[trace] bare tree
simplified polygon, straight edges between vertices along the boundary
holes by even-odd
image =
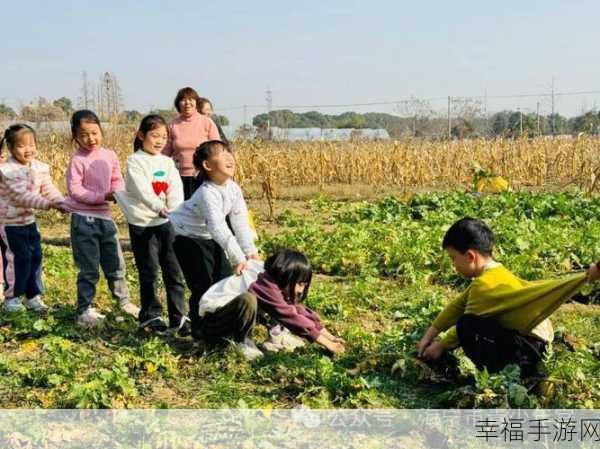
[[[461,98],[457,97],[453,97],[451,106],[454,125],[452,128],[452,133],[454,137],[464,138],[479,134],[484,134],[488,131],[484,129],[486,124],[484,113],[485,109],[485,104],[482,99],[466,97]]]
[[[405,117],[409,122],[409,134],[415,137],[430,136],[435,135],[440,132],[438,122],[439,115],[428,101],[411,96],[409,100],[399,103],[397,109],[399,114]]]

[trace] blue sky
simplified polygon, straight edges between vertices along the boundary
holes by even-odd
[[[3,4],[0,48],[4,57],[0,77],[0,99],[16,107],[40,96],[53,99],[64,95],[76,100],[80,93],[82,70],[95,82],[105,70],[115,73],[120,81],[126,108],[145,111],[153,107],[169,107],[178,88],[189,85],[213,100],[217,110],[247,104],[264,106],[267,86],[273,90],[273,106],[335,104],[393,101],[412,96],[430,98],[453,96],[502,95],[549,92],[553,76],[558,92],[600,90],[598,55],[600,4],[597,0],[543,0],[490,2],[476,1],[302,1],[209,2],[195,1],[63,1],[47,2],[27,0]],[[600,103],[600,94],[557,98],[559,112],[570,115]],[[489,110],[520,107],[532,111],[540,100],[542,112],[549,112],[550,102],[543,98],[503,100],[489,98]],[[392,106],[325,109],[321,112],[339,112],[343,110],[396,112]],[[222,110],[237,125],[243,120],[242,109]],[[431,102],[434,107],[444,110],[444,100]],[[263,110],[249,107],[248,117]]]

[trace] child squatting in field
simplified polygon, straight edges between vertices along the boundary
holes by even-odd
[[[464,217],[450,227],[443,240],[442,246],[451,258],[456,271],[473,280],[464,292],[448,304],[433,322],[418,344],[418,356],[431,361],[439,359],[445,352],[460,347],[479,369],[487,368],[489,372],[497,372],[513,362],[520,366],[522,376],[528,377],[536,374],[536,365],[542,359],[548,345],[553,339],[553,327],[548,317],[582,287],[587,282],[593,282],[600,279],[600,271],[597,264],[593,264],[587,271],[556,280],[526,281],[519,278],[493,259],[494,234],[483,221]],[[434,339],[443,331],[449,331],[439,340]]]
[[[330,333],[322,323],[318,314],[307,307],[303,303],[308,294],[312,279],[312,269],[308,258],[300,252],[289,249],[280,249],[269,256],[266,261],[250,260],[246,269],[238,276],[230,276],[213,285],[202,297],[199,306],[199,313],[202,333],[205,340],[216,341],[229,338],[246,344],[237,344],[246,359],[253,360],[263,355],[250,338],[257,319],[277,324],[270,329],[271,339],[262,346],[269,351],[284,349],[292,350],[305,344],[304,339],[318,344],[334,354],[342,354],[345,350],[345,343],[343,339]],[[235,312],[241,309],[243,313]]]

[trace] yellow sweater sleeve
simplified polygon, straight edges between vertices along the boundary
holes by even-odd
[[[467,289],[448,304],[446,306],[439,314],[432,324],[438,331],[443,332],[455,325],[460,317],[465,313],[465,309],[471,288],[470,285]]]
[[[586,281],[587,273],[578,273],[557,279],[528,282],[518,278],[502,266],[488,271],[473,281],[469,297],[465,309],[465,313],[496,318],[502,327],[516,330],[526,336],[532,329],[548,317],[574,294],[579,291]]]
[[[586,273],[573,274],[559,279],[528,282],[517,277],[501,265],[486,271],[479,277],[474,280],[464,292],[446,306],[434,321],[432,325],[441,332],[450,329],[440,341],[448,349],[458,346],[458,341],[455,327],[451,329],[463,314],[471,314],[486,317],[495,317],[503,328],[516,330],[524,335],[530,333],[533,328],[548,317],[582,287],[586,280]]]
[[[459,346],[459,342],[456,330],[456,326],[452,326],[445,334],[440,340],[440,342],[445,349],[450,350],[455,348]]]

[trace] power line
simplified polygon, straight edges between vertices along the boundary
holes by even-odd
[[[600,95],[600,90],[591,90],[587,91],[561,92],[551,92],[531,94],[494,95],[458,96],[451,96],[453,101],[461,101],[467,99],[507,99],[530,98],[566,96],[591,95]],[[377,101],[361,103],[320,104],[304,105],[278,105],[278,109],[312,109],[335,108],[353,107],[376,106],[406,104],[416,100],[414,98],[391,101]],[[261,105],[255,105],[235,106],[219,108],[220,111],[237,110],[243,110],[244,108],[265,109],[265,104]],[[438,101],[447,101],[447,97],[431,97],[418,100],[431,102]]]

